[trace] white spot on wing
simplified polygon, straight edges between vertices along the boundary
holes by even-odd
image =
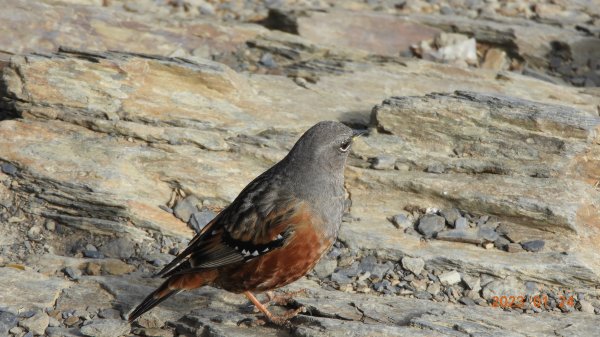
[[[280,234],[278,234],[276,239],[279,240],[283,239],[283,236]]]
[[[259,253],[256,249],[252,254],[252,256],[258,256],[259,254]]]

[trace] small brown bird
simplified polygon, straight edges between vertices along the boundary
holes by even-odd
[[[228,207],[223,210],[192,239],[188,247],[156,275],[168,278],[161,286],[147,297],[129,316],[130,322],[174,294],[208,285],[218,287],[234,293],[244,293],[253,304],[273,323],[284,324],[291,316],[274,316],[256,298],[251,292],[264,292],[284,286],[300,278],[309,272],[329,249],[336,239],[341,224],[344,207],[344,167],[353,140],[359,133],[340,123],[331,121],[322,121],[310,128],[297,142],[286,157],[251,182]]]

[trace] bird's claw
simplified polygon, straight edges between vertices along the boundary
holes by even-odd
[[[305,312],[306,310],[304,306],[300,306],[299,308],[293,309],[288,310],[281,315],[273,315],[263,318],[245,318],[237,322],[238,327],[243,324],[249,327],[262,326],[269,323],[282,327],[291,328],[292,326],[290,320],[299,314]]]
[[[262,305],[268,306],[273,303],[277,305],[284,306],[294,303],[294,297],[299,296],[304,296],[308,295],[308,290],[304,288],[296,291],[282,291],[281,293],[277,294],[271,291],[266,292],[268,300],[267,302]]]

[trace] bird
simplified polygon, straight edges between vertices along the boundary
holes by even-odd
[[[281,325],[299,313],[298,310],[287,315],[275,316],[252,293],[267,292],[284,286],[306,275],[335,242],[341,225],[345,202],[344,175],[345,164],[354,139],[363,133],[336,121],[320,121],[303,134],[284,158],[249,183],[232,202],[218,214],[190,241],[188,246],[156,275],[167,279],[129,314],[130,323],[174,294],[210,285],[234,293],[243,293],[266,318],[269,322]]]

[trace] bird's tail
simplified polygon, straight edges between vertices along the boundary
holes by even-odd
[[[128,318],[129,322],[132,322],[143,314],[167,299],[171,296],[186,290],[189,290],[204,286],[214,281],[217,275],[215,271],[211,270],[205,270],[190,274],[186,274],[174,275],[170,277],[164,282],[153,292],[144,299],[130,314]]]

